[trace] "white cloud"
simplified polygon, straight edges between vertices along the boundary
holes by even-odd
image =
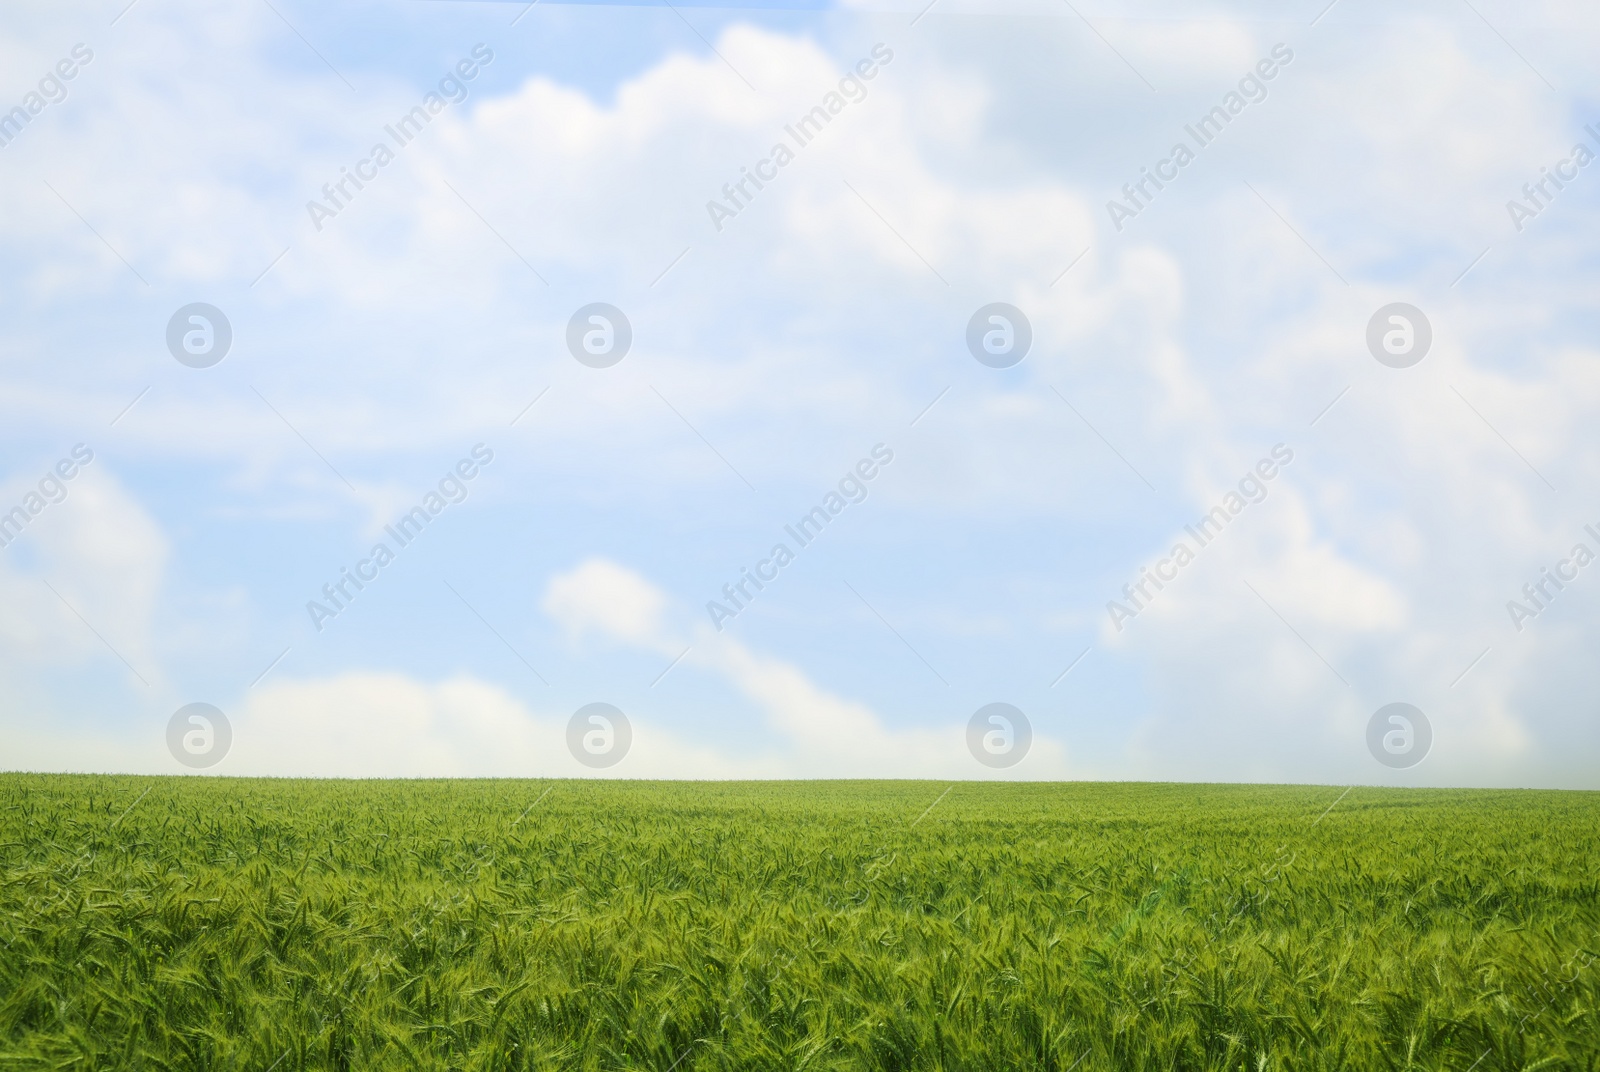
[[[867,705],[837,696],[812,681],[802,669],[785,660],[757,653],[731,635],[698,624],[685,662],[718,676],[760,711],[779,744],[777,752],[753,760],[750,771],[783,771],[794,777],[977,777],[987,773],[966,753],[964,725],[891,731]],[[596,627],[619,641],[659,651],[673,651],[675,642],[661,632],[659,617],[668,597],[644,577],[614,562],[591,559],[570,572],[552,577],[543,606],[570,628]],[[1036,734],[1030,755],[1012,772],[1021,777],[1064,777],[1068,772],[1062,747],[1047,737]]]
[[[661,618],[667,599],[661,591],[637,574],[605,559],[590,558],[571,571],[551,578],[540,607],[572,634],[580,636],[593,629],[613,639],[662,651],[671,650],[671,642],[663,637]]]
[[[155,635],[155,618],[169,554],[168,542],[159,524],[110,471],[108,459],[101,455],[58,486],[65,489],[65,499],[47,506],[0,555],[0,635],[5,636],[8,661],[48,665],[79,665],[92,660],[124,658],[151,685],[162,681],[161,651]],[[38,472],[0,484],[0,502],[7,511],[37,489],[37,481],[50,467],[43,464]],[[34,564],[31,568],[18,564],[25,553]]]
[[[566,717],[531,710],[497,686],[465,676],[429,684],[399,673],[349,673],[330,678],[287,681],[263,686],[249,700],[234,725],[234,747],[218,773],[362,777],[580,777],[595,773],[576,762],[565,749]],[[730,777],[739,769],[710,750],[687,745],[643,719],[634,718],[634,743],[623,764],[600,773],[623,777]]]

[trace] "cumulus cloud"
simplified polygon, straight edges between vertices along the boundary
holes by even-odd
[[[551,578],[540,607],[571,633],[580,636],[592,630],[615,640],[665,651],[671,648],[671,641],[664,641],[662,615],[666,602],[665,594],[636,573],[608,560],[592,557],[570,571]]]

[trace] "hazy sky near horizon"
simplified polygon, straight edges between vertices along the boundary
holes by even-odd
[[[214,704],[230,738],[212,774],[1056,778],[1600,787],[1600,251],[1600,11],[1575,3],[1126,3],[1004,2],[649,4],[115,0],[8,8],[0,27],[0,769],[184,772],[168,730],[185,704]],[[573,713],[594,702],[625,712],[632,743],[613,766],[586,767],[569,746]],[[1019,762],[989,767],[969,747],[969,720],[988,703],[1014,704],[1033,735]],[[1423,714],[1404,755],[1371,743],[1375,713],[1399,702]],[[428,521],[409,539],[393,530],[415,507]],[[790,531],[815,508],[821,535]]]

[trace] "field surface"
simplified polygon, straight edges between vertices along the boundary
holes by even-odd
[[[1173,785],[936,783],[340,782],[0,775],[0,1069],[654,1069],[982,1069],[1600,1070],[1600,794]]]

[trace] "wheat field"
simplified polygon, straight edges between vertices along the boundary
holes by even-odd
[[[886,782],[682,783],[603,781],[315,781],[15,775],[0,775],[0,1067],[7,1069],[656,1069],[976,1070],[1600,1069],[1600,794],[1257,786]]]

